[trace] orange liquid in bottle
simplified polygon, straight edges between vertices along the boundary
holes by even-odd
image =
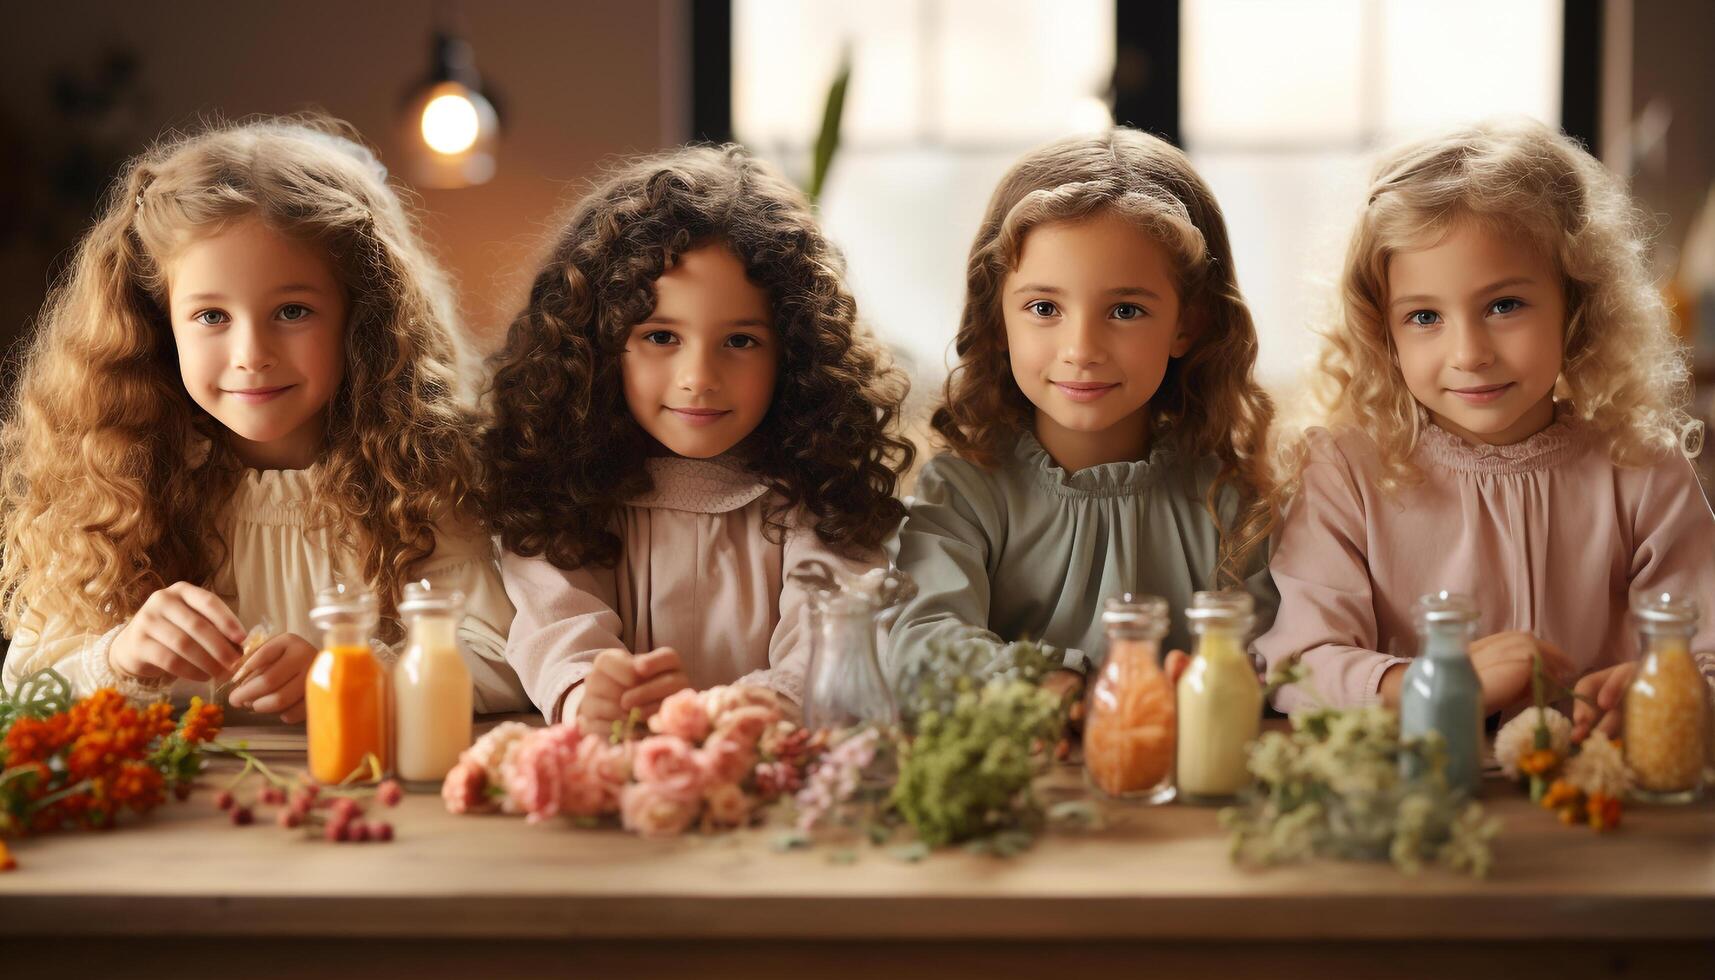
[[[339,783],[355,772],[367,772],[366,757],[373,753],[384,771],[388,764],[388,731],[386,713],[386,679],[383,669],[368,646],[333,645],[323,649],[313,662],[306,685],[306,703],[309,765],[312,776],[322,783]]]

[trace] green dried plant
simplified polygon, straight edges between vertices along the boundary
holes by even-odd
[[[1232,858],[1239,863],[1264,865],[1303,860],[1315,856],[1349,859],[1390,859],[1400,870],[1414,874],[1427,859],[1480,877],[1486,875],[1492,859],[1489,843],[1498,830],[1498,821],[1485,817],[1482,806],[1447,788],[1445,748],[1438,733],[1419,739],[1400,739],[1397,718],[1390,710],[1374,706],[1350,710],[1321,709],[1293,717],[1291,733],[1268,732],[1251,749],[1248,768],[1257,781],[1243,805],[1222,810],[1220,820],[1231,832]],[[1414,779],[1402,776],[1402,760],[1412,760],[1424,775]]]

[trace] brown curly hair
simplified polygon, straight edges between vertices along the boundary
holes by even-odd
[[[1188,459],[1217,458],[1221,464],[1204,503],[1222,533],[1218,573],[1236,585],[1274,525],[1267,443],[1274,412],[1272,401],[1252,376],[1258,344],[1255,326],[1238,286],[1224,219],[1215,198],[1180,149],[1140,131],[1121,127],[1102,135],[1064,139],[1031,151],[1004,176],[992,197],[968,258],[966,299],[954,346],[958,359],[930,423],[943,442],[958,457],[992,468],[1031,425],[1035,410],[1014,380],[1006,350],[1000,295],[1006,276],[1016,268],[1027,232],[1039,224],[1083,219],[1099,212],[1115,213],[1136,222],[1175,258],[1183,318],[1195,337],[1187,354],[1170,362],[1161,385],[1149,403],[1156,440]],[[1220,520],[1216,500],[1229,485],[1239,491],[1240,509],[1230,524]]]
[[[802,513],[824,543],[849,550],[876,548],[904,515],[893,492],[914,451],[897,431],[907,381],[858,322],[856,304],[843,282],[843,261],[821,231],[805,198],[779,174],[736,145],[690,147],[634,161],[604,180],[573,208],[500,352],[494,356],[489,398],[492,421],[483,438],[490,477],[484,495],[486,519],[507,550],[526,556],[543,555],[556,566],[613,565],[621,549],[613,524],[625,501],[649,490],[646,434],[629,414],[622,392],[621,356],[630,329],[653,313],[655,280],[681,255],[704,243],[723,242],[742,260],[749,279],[766,292],[783,357],[772,404],[760,425],[739,447],[748,469],[777,496],[768,516],[769,526],[783,532],[791,515]]]
[[[8,633],[29,618],[63,616],[72,627],[100,633],[132,614],[151,593],[179,580],[206,584],[229,554],[218,527],[244,468],[226,444],[226,429],[191,400],[181,381],[166,299],[165,265],[186,241],[235,221],[257,216],[279,232],[323,247],[349,297],[343,380],[327,409],[326,450],[311,469],[318,519],[358,554],[362,573],[388,609],[414,564],[434,551],[436,523],[453,518],[474,529],[478,422],[469,393],[461,390],[462,358],[450,288],[377,160],[346,124],[314,115],[212,126],[196,134],[168,137],[133,160],[112,187],[100,216],[47,299],[0,433],[0,590]]]
[[[1341,313],[1322,330],[1323,343],[1309,395],[1306,421],[1330,426],[1362,428],[1374,442],[1382,465],[1381,488],[1387,492],[1422,481],[1422,474],[1411,460],[1424,426],[1424,413],[1404,383],[1385,318],[1389,261],[1399,251],[1429,247],[1467,220],[1550,257],[1562,277],[1567,309],[1562,366],[1553,397],[1608,438],[1610,458],[1618,465],[1646,465],[1676,451],[1694,457],[1701,447],[1702,429],[1685,411],[1692,397],[1688,353],[1672,333],[1669,313],[1648,269],[1648,223],[1631,202],[1621,182],[1574,140],[1538,122],[1519,119],[1463,127],[1391,150],[1379,162],[1349,244],[1341,281]],[[1308,455],[1302,433],[1282,441],[1282,493],[1294,490]]]

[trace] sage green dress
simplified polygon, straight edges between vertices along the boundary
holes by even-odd
[[[1079,671],[1100,662],[1105,647],[1100,612],[1106,598],[1128,592],[1164,596],[1172,608],[1172,626],[1163,648],[1191,650],[1184,611],[1195,591],[1215,589],[1219,534],[1204,502],[1219,465],[1214,458],[1188,461],[1161,447],[1143,461],[1102,464],[1070,474],[1054,463],[1033,434],[1025,433],[997,468],[990,470],[946,453],[925,464],[904,521],[889,546],[889,557],[917,583],[918,595],[903,607],[890,630],[889,669],[926,654],[929,642],[982,638],[1002,642],[1031,638],[1063,650],[1065,666]],[[1260,549],[1250,560],[1246,586],[1257,605],[1256,636],[1271,624],[1279,598]],[[1239,497],[1224,487],[1217,506],[1223,521],[1231,520]]]

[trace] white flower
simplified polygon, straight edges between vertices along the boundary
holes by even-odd
[[[1611,742],[1605,734],[1598,732],[1586,739],[1579,753],[1566,762],[1563,776],[1573,785],[1587,794],[1599,793],[1616,798],[1623,797],[1632,787],[1632,774],[1625,762],[1620,747]]]
[[[1519,760],[1534,749],[1539,709],[1533,707],[1525,710],[1501,727],[1494,738],[1494,755],[1509,779],[1520,779]],[[1551,708],[1541,711],[1549,733],[1549,747],[1557,756],[1565,757],[1570,748],[1571,721],[1557,710]]]

